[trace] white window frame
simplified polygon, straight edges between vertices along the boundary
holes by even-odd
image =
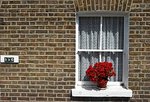
[[[132,96],[132,92],[129,88],[128,90],[128,46],[128,32],[129,34],[128,27],[128,17],[129,17],[128,13],[118,12],[78,12],[76,15],[76,64],[76,72],[75,85],[75,89],[72,89],[72,96],[77,97],[106,97],[116,97],[121,95],[122,94],[122,97],[130,97]],[[91,91],[85,89],[88,87],[89,88],[96,86],[91,82],[83,81],[79,81],[78,78],[78,64],[79,58],[78,51],[90,51],[101,52],[101,50],[85,50],[79,49],[78,44],[79,46],[79,38],[78,40],[79,32],[79,17],[103,17],[101,16],[116,17],[124,17],[124,46],[123,50],[110,50],[108,51],[111,52],[123,52],[123,71],[122,82],[108,82],[108,89],[104,90],[106,91],[101,91],[93,90],[91,94]],[[114,88],[114,85],[116,90],[117,86],[119,90],[114,92],[114,90],[112,92],[112,87]],[[107,50],[102,50],[104,52],[109,50]],[[93,94],[94,92],[95,94],[95,95]],[[121,85],[124,84],[123,86]],[[86,88],[82,88],[85,87],[86,87]],[[122,93],[120,93],[121,91]]]

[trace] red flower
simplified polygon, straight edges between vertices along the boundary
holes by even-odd
[[[101,86],[105,86],[106,82],[107,84],[108,78],[109,77],[117,75],[116,74],[114,70],[113,71],[112,63],[108,62],[97,62],[97,64],[96,62],[92,68],[92,65],[90,65],[88,69],[86,71],[86,75],[88,76],[89,80],[93,82],[97,82],[98,86],[100,87]]]
[[[90,65],[86,72],[86,74],[89,78],[91,81],[96,82],[96,70]]]

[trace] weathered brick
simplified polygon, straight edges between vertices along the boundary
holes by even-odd
[[[28,97],[18,97],[18,100],[27,101],[29,101],[30,98]]]
[[[55,98],[54,101],[65,101],[65,98]]]
[[[36,101],[47,101],[47,98],[39,97],[40,98],[36,98]]]
[[[133,3],[142,3],[142,0],[133,0]]]
[[[144,3],[150,3],[150,1],[148,0],[144,0]]]

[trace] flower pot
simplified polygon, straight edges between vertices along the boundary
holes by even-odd
[[[106,89],[108,80],[104,79],[102,79],[97,82],[97,86],[101,89]]]

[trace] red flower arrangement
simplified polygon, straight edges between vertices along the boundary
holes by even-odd
[[[86,71],[86,75],[88,76],[89,80],[95,83],[97,83],[98,87],[102,88],[106,88],[107,82],[108,82],[108,78],[112,77],[110,76],[115,76],[116,74],[112,66],[112,63],[110,62],[97,62],[97,64],[96,62],[92,68],[92,65],[90,65],[88,69]]]

